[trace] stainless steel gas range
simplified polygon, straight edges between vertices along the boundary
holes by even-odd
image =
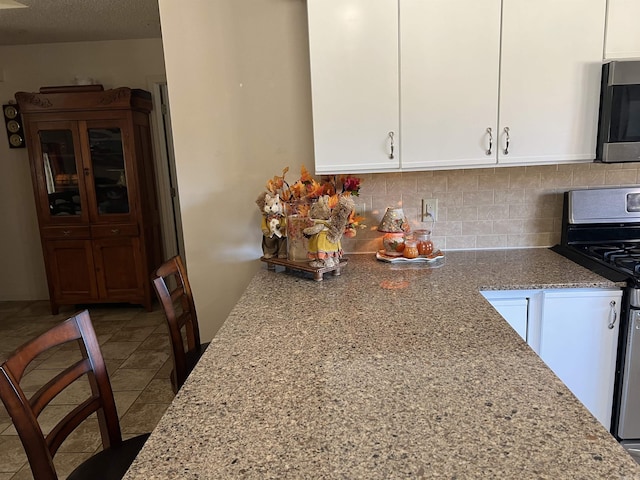
[[[613,281],[625,283],[622,307],[612,422],[611,432],[640,464],[640,187],[617,187],[570,191],[565,193],[561,242],[551,249]]]

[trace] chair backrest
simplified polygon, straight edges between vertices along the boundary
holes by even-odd
[[[93,413],[97,414],[104,449],[122,444],[121,433],[113,394],[106,368],[89,314],[86,310],[79,313],[18,348],[0,367],[0,396],[11,418],[25,450],[35,479],[40,480],[56,480],[57,476],[53,462],[53,458],[61,444],[77,426]],[[51,379],[28,399],[20,385],[28,365],[40,354],[55,347],[74,341],[79,344],[82,358],[77,361],[70,360],[71,365]],[[82,378],[88,379],[91,391],[90,396],[74,408],[45,435],[38,421],[38,417],[48,404],[67,387]]]
[[[172,375],[172,381],[176,391],[182,386],[194,365],[188,360],[200,351],[200,337],[197,317],[191,290],[185,268],[179,255],[168,260],[159,267],[151,278],[159,300],[164,310],[168,324],[171,342],[174,364]]]

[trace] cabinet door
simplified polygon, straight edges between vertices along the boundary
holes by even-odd
[[[81,303],[98,300],[98,290],[95,275],[91,239],[75,239],[73,240],[45,240],[44,245],[46,267],[52,299],[52,303],[63,304]]]
[[[520,336],[525,342],[527,338],[528,304],[528,299],[524,298],[520,298],[518,299],[496,299],[490,302],[492,305],[509,324]]]
[[[496,150],[497,130],[501,0],[400,0],[400,31],[402,155],[402,170],[441,167],[494,165],[497,161]]]
[[[621,290],[563,290],[545,291],[542,316],[539,354],[542,359],[601,423],[608,429],[610,425],[616,364]]]
[[[607,21],[605,44],[605,59],[621,59],[640,58],[640,29],[638,25],[640,18],[640,2],[637,0],[608,0]]]
[[[131,178],[134,174],[132,161],[134,154],[130,149],[127,139],[127,128],[125,122],[117,119],[111,120],[89,121],[78,122],[82,133],[84,168],[87,173],[86,184],[90,218],[92,222],[103,222],[124,223],[133,221],[134,215],[132,211],[133,204],[131,195],[136,191],[129,188]]]
[[[139,237],[115,234],[113,236],[93,239],[94,252],[96,267],[96,275],[100,297],[108,300],[129,301],[135,303],[144,303],[144,282],[148,280],[150,272],[145,276],[143,264],[140,253],[140,244]]]
[[[31,143],[29,147],[33,151],[31,166],[37,203],[38,214],[43,225],[86,223],[88,218],[85,183],[85,174],[81,158],[81,146],[80,137],[76,122],[66,121],[55,121],[51,122],[30,122],[27,126]]]
[[[498,162],[503,164],[534,163],[551,163],[594,160],[595,153],[606,0],[504,0],[503,5],[499,123],[499,151]]]
[[[307,0],[308,13],[314,138],[316,173],[342,173],[369,171],[390,171],[399,169],[399,147],[398,22],[398,0]],[[393,155],[390,159],[393,141]]]
[[[539,333],[539,320],[541,307],[542,291],[538,290],[491,290],[480,292],[510,325],[537,353],[537,349]]]

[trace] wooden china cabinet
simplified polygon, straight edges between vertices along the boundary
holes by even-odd
[[[149,92],[127,88],[105,90],[99,85],[74,87],[42,87],[39,93],[18,92],[15,96],[23,116],[48,283],[52,313],[58,313],[60,305],[103,303],[131,303],[144,305],[148,310],[152,309],[151,273],[162,261],[160,226],[154,174],[149,116],[152,106]]]

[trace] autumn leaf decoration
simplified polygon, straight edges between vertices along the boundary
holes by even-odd
[[[304,205],[304,201],[310,201],[325,195],[330,195],[329,205],[332,209],[338,204],[340,195],[351,195],[358,196],[361,182],[360,178],[347,175],[335,176],[323,176],[320,181],[315,180],[307,169],[302,165],[299,179],[290,184],[286,181],[286,175],[289,171],[289,167],[284,168],[281,176],[275,176],[267,181],[266,188],[273,195],[277,194],[285,202],[298,202],[297,213],[304,216],[308,214],[309,205]],[[345,237],[354,237],[357,229],[367,227],[362,223],[365,217],[357,216],[352,211],[345,233]]]

